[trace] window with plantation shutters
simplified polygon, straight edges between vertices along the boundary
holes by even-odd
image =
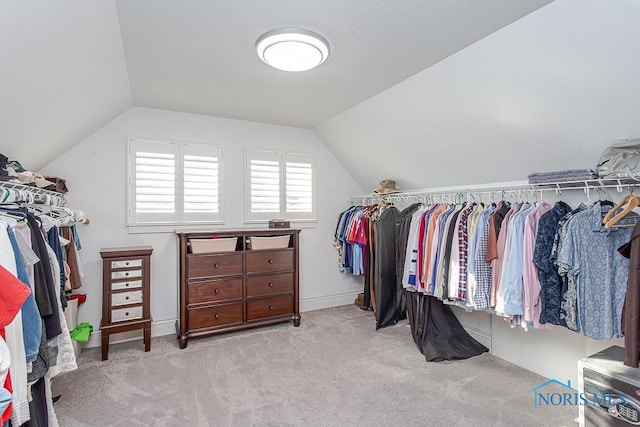
[[[222,174],[222,148],[215,146],[129,139],[129,204],[128,221],[129,225],[152,225],[202,223],[217,223],[222,221]]]
[[[315,163],[313,155],[253,150],[247,150],[245,155],[246,159],[246,188],[245,219],[248,222],[265,221],[271,219],[306,220],[315,221]]]

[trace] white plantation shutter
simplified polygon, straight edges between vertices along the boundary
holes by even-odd
[[[290,154],[284,154],[285,169],[286,217],[292,219],[313,219],[315,214],[314,201],[314,172],[313,157],[308,155]]]
[[[280,165],[279,161],[267,160],[250,160],[250,195],[251,211],[257,213],[271,213],[280,211]]]
[[[217,222],[221,220],[221,182],[222,148],[213,146],[129,139],[129,224],[176,224],[194,222]]]
[[[187,145],[182,147],[183,175],[184,219],[188,221],[214,221],[220,219],[221,205],[221,160],[222,154],[220,148],[216,147]]]
[[[246,150],[246,173],[245,182],[246,208],[245,221],[262,221],[272,219],[307,219],[311,220],[315,218],[314,176],[315,176],[313,156],[300,154],[294,154],[253,150]]]
[[[175,211],[175,156],[172,154],[166,154],[146,152],[138,152],[136,155],[136,211],[142,213],[171,213]]]

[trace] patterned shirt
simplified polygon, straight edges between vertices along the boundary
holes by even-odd
[[[560,247],[557,260],[560,271],[566,273],[575,283],[577,293],[578,323],[579,332],[593,339],[609,339],[622,336],[621,325],[622,310],[625,296],[628,273],[628,260],[617,252],[617,248],[628,241],[632,232],[632,228],[616,228],[606,229],[602,224],[602,214],[612,208],[596,203],[593,207],[575,215],[568,225],[567,235]],[[619,224],[629,223],[622,219]]]
[[[496,210],[496,206],[488,206],[478,219],[475,233],[476,247],[474,259],[470,261],[474,264],[473,273],[475,280],[475,286],[472,297],[474,308],[482,310],[490,307],[490,302],[492,275],[492,271],[491,264],[486,262],[486,253],[489,234],[490,224],[492,218],[491,214]]]
[[[472,204],[460,214],[461,217],[458,229],[459,269],[459,278],[457,300],[466,301],[467,287],[468,248],[468,229],[467,224],[470,216],[477,207],[477,205]]]
[[[560,285],[561,283],[560,299],[559,303],[560,307],[560,324],[578,333],[579,329],[577,315],[577,292],[574,281],[572,276],[566,274],[566,272],[558,271],[561,278]],[[567,235],[569,224],[575,215],[587,209],[586,204],[580,204],[578,208],[567,214],[560,220],[555,238],[550,260],[557,266],[557,259],[563,242]]]
[[[538,227],[533,258],[533,262],[537,269],[537,273],[541,288],[540,300],[541,310],[539,321],[542,324],[548,324],[560,325],[560,303],[562,298],[561,294],[562,288],[561,279],[556,266],[550,259],[556,234],[560,220],[571,211],[571,207],[567,204],[561,201],[556,203],[550,211],[542,215],[538,223]]]

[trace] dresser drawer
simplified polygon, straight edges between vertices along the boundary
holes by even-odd
[[[142,267],[142,259],[131,259],[129,260],[112,261],[111,264],[111,268],[113,269],[128,268],[138,267]]]
[[[243,273],[242,264],[242,253],[236,254],[214,255],[187,255],[187,279],[210,277],[230,275],[239,275]]]
[[[266,295],[282,293],[293,292],[294,288],[294,272],[289,273],[273,274],[258,276],[247,277],[246,286],[247,297],[261,296]]]
[[[141,289],[137,291],[125,292],[115,293],[111,294],[111,302],[112,306],[116,306],[141,303],[143,300],[143,293]]]
[[[247,302],[247,320],[252,320],[288,314],[293,312],[293,307],[294,295],[284,295],[286,296],[271,297]]]
[[[230,304],[193,309],[188,310],[188,319],[189,329],[195,329],[213,327],[243,322],[243,303],[237,303],[235,304]]]
[[[188,305],[202,303],[242,298],[242,278],[233,278],[229,279],[188,282]]]
[[[135,307],[118,309],[111,310],[111,318],[112,322],[115,322],[131,320],[142,318],[142,306]]]
[[[142,270],[127,270],[123,271],[112,271],[111,274],[111,278],[114,279],[120,279],[137,278],[141,278],[143,274]]]
[[[112,290],[133,289],[142,288],[142,280],[135,280],[131,281],[119,281],[117,282],[115,281],[111,283],[111,288]]]
[[[289,270],[293,270],[294,259],[293,254],[293,250],[276,250],[274,251],[247,252],[247,273],[254,273]]]

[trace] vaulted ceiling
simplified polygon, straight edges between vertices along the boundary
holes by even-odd
[[[90,2],[80,0],[0,2],[0,152],[19,160],[32,169],[39,169],[132,105],[270,123],[312,128],[436,63],[550,2],[546,0],[485,0],[481,2],[470,0],[277,0],[264,1],[244,0],[125,0]],[[259,61],[254,51],[255,40],[265,31],[290,26],[302,27],[321,33],[331,43],[331,56],[321,67],[305,73],[285,73],[271,69]]]

